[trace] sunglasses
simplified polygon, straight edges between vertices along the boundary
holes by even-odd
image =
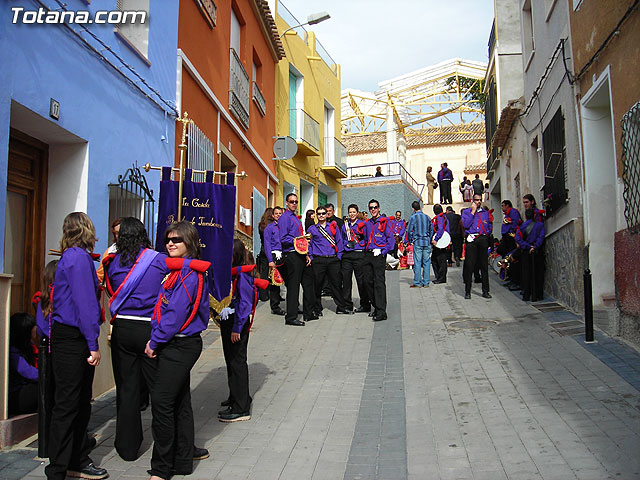
[[[175,245],[182,243],[184,243],[184,241],[183,237],[177,236],[173,236],[175,237],[166,237],[164,241],[165,245],[169,244],[169,242],[171,242]]]
[[[317,215],[327,215],[327,212],[317,212]]]
[[[296,201],[289,201],[286,203],[297,204],[298,204],[298,200],[294,200]]]
[[[379,206],[369,206],[369,210],[374,210],[379,209]]]

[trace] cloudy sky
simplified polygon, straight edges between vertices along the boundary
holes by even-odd
[[[378,82],[455,57],[487,62],[487,45],[493,19],[494,0],[282,0],[284,4],[300,22],[305,22],[309,14],[326,11],[331,15],[330,19],[316,25],[305,28],[314,30],[318,39],[335,61],[342,66],[342,88],[352,88],[368,91],[376,91]]]

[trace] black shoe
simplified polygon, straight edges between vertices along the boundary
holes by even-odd
[[[304,313],[303,310],[299,309],[298,308],[297,314],[303,314]]]
[[[224,414],[231,413],[232,409],[231,405],[228,406],[218,411],[218,417],[219,417]]]
[[[354,314],[353,310],[349,310],[345,308],[337,308],[336,310],[336,314],[343,314],[352,315]]]
[[[438,284],[447,283],[440,280],[436,280],[431,282],[433,284]]]
[[[516,284],[512,284],[508,287],[509,291],[515,291],[520,290],[520,286]]]
[[[320,319],[318,318],[320,317],[314,314],[308,317],[304,318],[305,323],[306,322],[316,320]]]
[[[286,313],[285,311],[281,309],[276,309],[278,310],[273,310],[270,312],[274,315],[277,315],[282,316],[286,315]]]
[[[318,317],[322,317],[323,316],[323,312],[321,311],[316,311],[313,315]]]
[[[79,471],[75,471],[69,470],[66,472],[68,477],[80,478],[92,480],[100,480],[108,477],[109,475],[106,469],[95,466],[92,462]]]
[[[492,298],[491,294],[488,292],[483,292],[482,295],[483,298],[487,298],[488,299]]]
[[[193,458],[195,460],[202,460],[208,458],[210,455],[208,450],[204,448],[202,448],[194,447],[194,451]]]
[[[231,398],[228,398],[220,403],[220,406],[224,407],[228,407],[232,405],[233,402]]]
[[[218,420],[225,423],[232,423],[234,422],[250,420],[251,416],[249,412],[239,413],[233,413],[229,412],[231,413],[220,415]]]
[[[456,262],[456,267],[460,267],[460,260],[458,259],[456,259],[455,264]]]
[[[283,302],[286,300],[280,296],[278,300],[279,302]]]
[[[469,293],[465,293],[464,298],[467,299],[471,299],[471,294]]]
[[[321,292],[321,296],[324,297],[330,297],[331,295],[331,291],[329,290],[324,290]]]
[[[377,322],[378,321],[383,321],[388,319],[386,318],[388,318],[386,313],[382,313],[373,317],[373,321]]]
[[[376,312],[372,311],[370,312],[369,312],[368,316],[370,317],[374,317],[375,313]]]
[[[362,306],[354,310],[355,313],[369,313],[371,310],[371,308],[363,308]]]
[[[286,325],[297,326],[304,326],[305,324],[305,323],[301,321],[296,319],[297,320],[287,321],[285,323]]]

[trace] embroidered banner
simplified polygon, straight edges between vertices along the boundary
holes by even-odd
[[[217,302],[221,302],[229,296],[231,289],[231,271],[235,221],[236,189],[235,185],[223,185],[213,183],[213,172],[207,172],[205,182],[191,182],[191,169],[186,169],[182,195],[182,218],[195,226],[199,233],[202,259],[211,262],[212,266],[209,272],[209,292]],[[180,182],[171,180],[171,167],[164,167],[162,173],[160,185],[156,250],[165,251],[163,241],[166,228],[177,221],[177,201]]]

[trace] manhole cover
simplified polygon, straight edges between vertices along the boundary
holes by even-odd
[[[471,319],[467,320],[454,321],[448,324],[448,328],[463,329],[486,329],[490,327],[494,326],[499,323],[497,321],[480,319]]]

